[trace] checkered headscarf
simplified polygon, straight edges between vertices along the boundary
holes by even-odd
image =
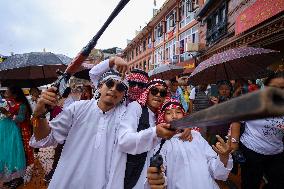
[[[173,109],[181,108],[179,109],[181,109],[184,116],[186,115],[186,114],[182,105],[179,101],[176,100],[171,98],[167,98],[164,102],[160,108],[158,112],[158,116],[156,124],[165,123],[167,123],[165,119],[165,114],[166,110]],[[200,128],[196,127],[193,127],[195,128],[191,128],[194,130],[200,132]]]
[[[147,85],[147,86],[146,90],[142,93],[137,101],[139,101],[137,102],[143,106],[145,106],[148,98],[149,93],[151,88],[157,86],[161,85],[165,87],[167,91],[167,87],[168,88],[166,84],[163,80],[159,79],[154,79],[150,81]]]
[[[167,98],[164,102],[160,108],[159,112],[158,113],[157,124],[164,123],[166,123],[165,118],[165,111],[171,109],[175,109],[180,108],[182,111],[184,116],[186,114],[183,108],[182,104],[181,104],[176,100],[171,98]]]
[[[134,71],[133,69],[129,75],[127,75],[126,79],[129,81],[133,81],[145,83],[147,84],[149,80],[149,76],[148,75],[145,71],[137,69],[134,69]]]
[[[110,70],[110,71],[105,72],[101,77],[98,82],[98,86],[107,80],[110,79],[110,78],[120,82],[126,86],[128,90],[129,86],[128,81],[126,79],[122,79],[121,76],[122,75],[118,72],[114,70]]]
[[[130,74],[126,77],[129,82],[133,81],[141,83],[147,84],[149,80],[149,77],[147,73],[142,70],[137,69],[133,69]],[[135,87],[130,87],[128,93],[128,97],[130,101],[133,101],[139,98],[142,93],[143,93],[145,89],[143,86],[142,88],[138,86],[133,86]]]

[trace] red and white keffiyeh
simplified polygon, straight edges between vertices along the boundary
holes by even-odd
[[[186,115],[186,114],[181,103],[180,102],[176,100],[171,98],[167,98],[164,102],[160,108],[158,112],[157,124],[163,123],[167,123],[165,119],[165,114],[166,110],[172,109],[176,109],[180,108],[184,116]],[[191,128],[194,130],[200,132],[200,128],[197,127],[193,127],[195,128]]]
[[[181,104],[176,100],[171,98],[167,98],[164,102],[160,108],[158,113],[157,124],[163,123],[167,123],[165,119],[165,114],[166,110],[172,109],[176,109],[180,108],[183,114],[183,115],[187,115],[186,114]]]
[[[140,96],[137,101],[137,102],[143,106],[145,106],[147,101],[150,90],[153,86],[154,87],[161,85],[159,86],[164,86],[166,89],[167,91],[167,86],[165,82],[163,80],[159,79],[155,79],[151,80],[148,84],[148,87],[147,88]]]
[[[143,83],[146,85],[147,84],[149,79],[147,79],[149,78],[145,75],[147,73],[145,71],[145,74],[144,74],[138,73],[131,73],[126,77],[128,81],[133,81]],[[145,88],[142,88],[138,86],[134,86],[136,87],[129,87],[128,94],[129,99],[132,101],[133,101],[139,98],[142,93],[144,92]]]
[[[130,74],[126,76],[126,79],[129,81],[133,81],[145,83],[147,84],[149,79],[148,78],[148,77],[142,74],[138,73],[130,73]]]

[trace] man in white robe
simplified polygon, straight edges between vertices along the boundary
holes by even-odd
[[[121,87],[128,85],[126,81],[117,74],[106,73],[102,77],[99,87],[99,97],[95,99],[75,102],[63,111],[54,119],[49,123],[42,117],[45,111],[45,104],[54,106],[57,100],[54,87],[42,93],[41,97],[38,102],[33,116],[34,130],[34,134],[29,144],[34,147],[45,147],[55,145],[58,143],[62,144],[65,140],[65,144],[59,162],[49,186],[50,189],[87,189],[91,188],[98,189],[123,189],[123,185],[125,169],[126,154],[118,150],[117,143],[117,133],[120,121],[125,113],[126,108],[122,103],[126,93],[126,88]],[[122,71],[126,71],[127,63],[120,58],[115,58],[107,61],[110,67],[117,66],[118,70]],[[139,144],[139,146],[152,146],[153,140],[157,140],[158,136],[148,135],[149,139],[145,140],[145,144]],[[158,128],[163,135],[167,136],[168,131],[163,128]]]
[[[166,180],[166,189],[179,189],[183,188],[206,189],[220,189],[215,180],[226,180],[233,166],[233,161],[230,152],[232,151],[230,138],[226,144],[221,137],[217,136],[219,142],[212,148],[199,132],[192,130],[193,141],[189,142],[183,142],[179,140],[177,135],[166,141],[161,148],[160,154],[163,158],[163,165],[167,179]],[[182,118],[185,114],[181,104],[175,100],[166,100],[161,107],[158,119],[158,123],[169,122],[176,119]],[[164,188],[162,180],[157,173],[155,179],[150,175],[154,173],[152,167],[148,169],[148,180],[151,188]],[[145,183],[145,189],[150,186]],[[154,183],[153,180],[157,180]]]
[[[167,94],[167,88],[166,83],[162,80],[155,80],[148,83],[148,86],[145,90],[137,100],[128,104],[126,113],[120,124],[118,135],[118,147],[120,151],[128,154],[127,165],[131,165],[136,164],[135,166],[130,167],[130,172],[128,166],[127,166],[124,185],[124,189],[132,188],[136,189],[143,188],[145,180],[147,168],[149,165],[149,160],[152,154],[152,151],[154,148],[160,141],[157,136],[157,133],[159,133],[161,127],[169,127],[169,125],[165,124],[156,125],[156,119],[155,115],[156,111],[164,101]],[[97,85],[100,75],[104,72],[108,70],[113,66],[108,62],[104,61],[99,64],[90,70],[90,77],[94,85]],[[141,118],[145,123],[145,119],[147,119],[149,128],[144,128],[141,130],[139,130],[139,122]],[[188,140],[191,136],[187,129],[187,131],[180,137],[184,140]],[[143,153],[146,153],[146,158],[141,162],[145,161],[144,165],[139,165],[142,157],[136,157]],[[146,117],[142,117],[143,111],[144,106],[147,110],[148,115]],[[159,90],[157,94],[153,95],[150,91],[155,88]],[[159,134],[170,138],[175,133],[171,131],[171,134],[167,136],[161,133]],[[139,77],[135,79],[139,81]],[[133,81],[134,78],[130,77]],[[129,79],[129,75],[126,77]],[[141,169],[139,171],[136,169]],[[133,182],[137,184],[133,184]]]

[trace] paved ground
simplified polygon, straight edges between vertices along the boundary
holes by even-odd
[[[51,169],[51,168],[53,161],[53,156],[54,152],[53,148],[46,148],[44,149],[40,149],[40,151],[36,157],[35,160],[35,162],[33,174],[31,181],[25,185],[24,185],[18,188],[21,189],[46,189],[47,187],[47,186],[43,180],[45,173],[49,172]]]

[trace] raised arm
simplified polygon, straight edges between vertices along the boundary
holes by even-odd
[[[92,83],[97,87],[98,85],[98,81],[102,74],[108,71],[112,68],[116,69],[116,70],[122,74],[123,78],[128,70],[128,64],[122,58],[118,57],[110,57],[112,58],[103,61],[98,64],[91,69],[89,73]]]
[[[213,148],[208,144],[209,143],[202,138],[201,139],[203,144],[202,149],[204,152],[207,158],[208,163],[210,172],[213,178],[219,180],[225,180],[227,179],[230,172],[233,167],[233,161],[231,156],[230,153],[232,151],[231,146],[231,141],[230,143],[229,139],[227,143],[222,140],[221,137],[217,136],[218,141],[219,140]]]

